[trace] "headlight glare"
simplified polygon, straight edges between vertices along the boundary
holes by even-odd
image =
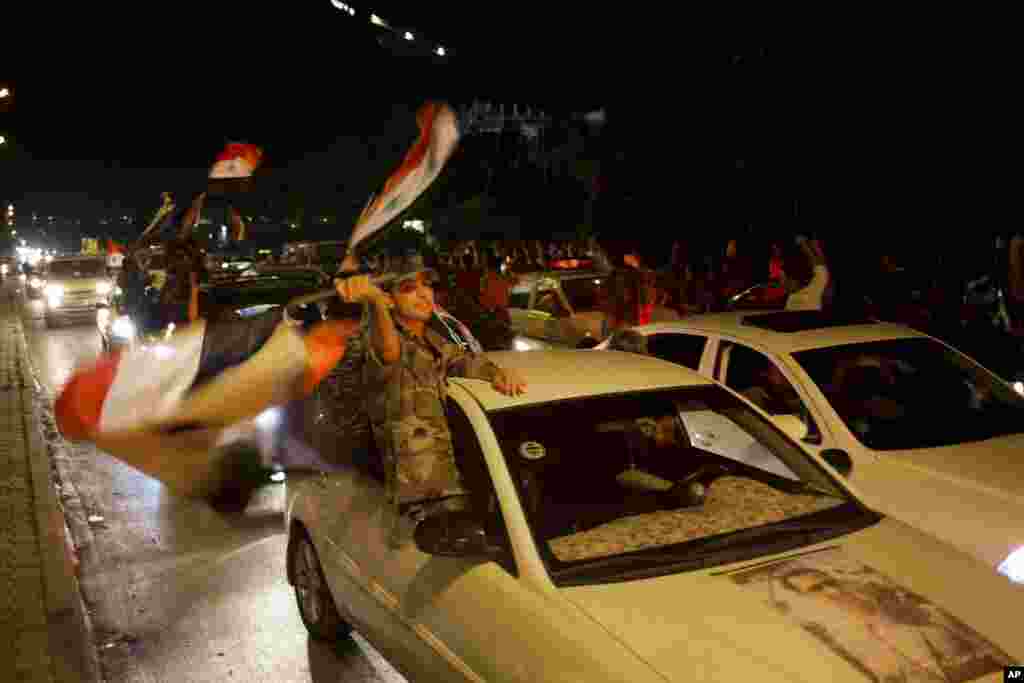
[[[48,284],[45,288],[45,293],[49,298],[58,300],[62,298],[64,294],[64,286],[57,284]]]
[[[111,335],[121,339],[130,339],[134,338],[135,332],[135,327],[129,316],[122,316],[115,319],[111,327]]]
[[[1024,584],[1024,546],[1011,552],[1003,562],[998,565],[997,571],[1008,578],[1012,583]]]
[[[272,407],[259,414],[255,419],[257,425],[264,430],[268,431],[272,431],[280,425],[283,416],[280,407]]]
[[[96,293],[100,295],[105,295],[109,294],[112,288],[111,283],[106,281],[101,281],[96,283]]]

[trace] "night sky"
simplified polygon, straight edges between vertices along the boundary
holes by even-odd
[[[404,24],[446,44],[456,55],[446,63],[400,56],[381,48],[362,17],[347,17],[325,0],[274,6],[226,2],[215,16],[200,4],[176,3],[157,17],[148,4],[103,18],[88,14],[89,28],[56,39],[60,59],[5,59],[17,89],[16,112],[0,115],[0,127],[19,153],[0,159],[0,195],[14,197],[69,191],[134,204],[166,188],[201,182],[208,164],[227,139],[247,140],[265,147],[267,171],[305,168],[296,181],[361,196],[380,181],[416,134],[411,111],[429,96],[461,101],[477,96],[571,112],[605,107],[620,131],[617,139],[651,170],[651,206],[689,216],[686,206],[699,206],[701,215],[746,204],[737,221],[761,210],[783,216],[797,197],[798,219],[814,230],[933,225],[947,217],[993,216],[993,197],[1006,188],[984,155],[998,144],[998,124],[982,124],[985,86],[955,80],[935,56],[828,47],[828,35],[816,46],[789,43],[735,44],[700,35],[699,21],[682,26],[677,36],[666,18],[612,9],[597,17],[588,3],[553,15],[511,5],[377,2],[372,9],[397,26]]]

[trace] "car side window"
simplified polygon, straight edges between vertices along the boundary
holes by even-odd
[[[511,547],[497,497],[479,440],[468,417],[460,406],[452,399],[447,400],[447,416],[452,436],[456,462],[464,483],[472,498],[473,509],[481,514],[488,536],[505,547]],[[510,569],[514,574],[514,566]]]
[[[707,338],[703,336],[687,334],[676,334],[661,333],[647,336],[647,351],[649,355],[695,370],[699,369]]]
[[[626,329],[615,332],[609,345],[612,350],[643,354],[646,354],[646,342],[643,335],[632,330]]]
[[[789,415],[799,417],[803,423],[806,431],[802,439],[808,443],[817,444],[821,442],[821,434],[810,413],[796,390],[779,368],[768,356],[744,346],[736,344],[723,343],[719,354],[728,354],[728,361],[725,365],[725,377],[721,379],[730,388],[741,394],[772,416]]]

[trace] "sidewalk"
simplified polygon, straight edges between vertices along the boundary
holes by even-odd
[[[9,655],[0,657],[0,682],[78,683],[99,680],[94,649],[88,634],[88,618],[82,603],[65,524],[52,482],[51,467],[34,408],[35,387],[16,299],[6,287],[0,293],[0,644]]]

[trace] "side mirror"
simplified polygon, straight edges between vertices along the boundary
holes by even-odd
[[[846,451],[839,449],[825,449],[820,454],[822,458],[838,472],[845,477],[849,476],[853,466],[852,460]]]
[[[426,554],[449,557],[496,557],[504,553],[504,549],[493,544],[487,536],[483,526],[473,513],[465,511],[453,511],[443,510],[419,522],[414,532],[414,541],[418,549]]]
[[[804,439],[807,433],[806,427],[802,420],[797,415],[787,414],[780,414],[776,415],[772,415],[771,419],[775,424],[778,427],[790,437],[795,440],[800,440]]]

